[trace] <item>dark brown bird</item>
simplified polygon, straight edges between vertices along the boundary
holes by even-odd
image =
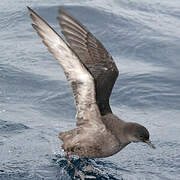
[[[28,8],[32,19],[34,22],[33,27],[41,38],[43,42],[47,47],[50,53],[52,53],[55,58],[60,64],[63,69],[68,81],[72,87],[77,113],[76,117],[77,121],[77,128],[64,132],[60,133],[59,137],[63,142],[62,147],[67,154],[67,158],[69,161],[69,155],[76,155],[80,157],[93,158],[101,158],[110,156],[118,152],[127,145],[132,142],[145,142],[153,148],[155,148],[149,139],[149,132],[145,127],[137,123],[123,121],[113,114],[109,104],[109,100],[112,89],[119,73],[117,68],[110,54],[106,50],[99,40],[98,40],[78,21],[63,9],[59,9],[60,17],[56,17],[62,29],[62,34],[65,36],[67,43],[62,39],[60,35],[37,14],[32,9]]]

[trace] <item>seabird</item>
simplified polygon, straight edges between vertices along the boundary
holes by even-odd
[[[147,143],[150,147],[155,148],[155,146],[150,142],[149,137],[150,136],[148,130],[143,126],[134,122],[126,122],[120,119],[115,115],[113,113],[109,104],[109,100],[113,86],[118,76],[119,72],[111,55],[107,51],[99,40],[97,40],[93,34],[87,30],[87,28],[63,9],[61,7],[59,10],[60,17],[56,17],[62,29],[62,34],[64,35],[67,42],[65,42],[59,34],[44,20],[35,12],[30,8],[28,7],[32,19],[34,23],[32,25],[42,39],[42,41],[47,47],[49,51],[60,64],[73,91],[77,113],[76,117],[77,121],[77,127],[71,130],[59,133],[59,138],[63,141],[62,147],[66,153],[68,162],[70,163],[69,156],[72,155],[76,155],[80,157],[91,158],[102,158],[111,156],[119,151],[132,142],[142,142]]]

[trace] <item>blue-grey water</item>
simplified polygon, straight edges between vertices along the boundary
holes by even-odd
[[[154,0],[150,1],[142,0],[81,0],[77,1],[71,0],[0,0],[0,7],[0,180],[64,180],[73,178],[73,172],[67,165],[58,135],[62,131],[74,128],[76,121],[74,117],[76,112],[71,91],[60,66],[49,53],[31,26],[32,21],[29,17],[26,6],[30,6],[44,18],[60,33],[60,29],[56,19],[58,7],[63,7],[82,22],[104,45],[113,57],[119,69],[120,73],[115,85],[111,99],[111,104],[113,112],[125,121],[135,121],[145,126],[150,130],[152,142],[158,147],[154,150],[141,143],[129,145],[116,155],[103,159],[92,159],[88,161],[72,158],[73,163],[80,169],[87,163],[102,170],[100,174],[91,173],[99,179],[148,180],[180,180],[180,174],[180,0]]]

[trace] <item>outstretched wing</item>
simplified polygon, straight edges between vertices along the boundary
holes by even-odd
[[[99,40],[96,39],[83,25],[64,10],[60,8],[59,10],[60,16],[61,17],[57,17],[57,19],[62,29],[62,33],[65,37],[70,46],[75,52],[77,54],[81,61],[91,74],[94,78],[95,82],[96,94],[96,100],[102,115],[109,113],[111,110],[109,104],[109,100],[113,86],[118,76],[119,72],[111,56],[104,47]]]
[[[37,14],[33,10],[28,7],[30,14],[30,16],[34,22],[33,27],[37,32],[39,36],[43,39],[42,41],[47,47],[50,53],[52,53],[56,60],[59,62],[63,69],[68,81],[73,89],[73,93],[77,110],[77,126],[86,126],[87,128],[96,127],[100,127],[104,126],[101,120],[101,116],[98,107],[96,103],[95,94],[95,87],[93,78],[87,70],[80,61],[79,59],[71,49],[55,31],[52,27],[51,27]]]

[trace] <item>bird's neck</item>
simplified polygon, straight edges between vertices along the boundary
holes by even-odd
[[[124,131],[126,130],[125,127],[127,123],[124,121],[118,118],[118,117],[111,113],[107,114],[103,116],[102,117],[103,123],[107,126],[105,127],[113,133],[111,134],[114,134],[121,144],[122,143],[129,143],[129,142],[126,136],[125,135]]]

